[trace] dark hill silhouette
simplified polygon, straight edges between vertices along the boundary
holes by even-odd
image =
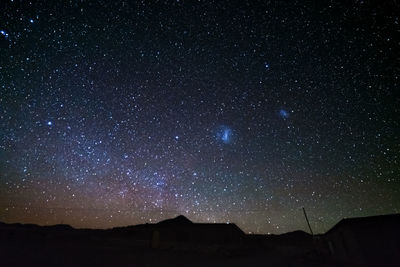
[[[0,223],[0,229],[39,229],[43,230],[47,229],[54,230],[63,230],[63,231],[67,230],[71,230],[75,229],[71,226],[66,224],[60,224],[45,226],[41,226],[34,224],[25,224],[17,223],[9,224],[1,222]]]

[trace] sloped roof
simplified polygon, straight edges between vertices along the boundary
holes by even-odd
[[[194,223],[182,215],[180,215],[175,218],[165,220],[160,222],[156,224],[152,224],[151,226],[156,228],[158,227],[179,228],[183,228],[187,229],[190,228],[194,230],[195,231],[197,230],[213,232],[224,231],[228,231],[236,232],[239,234],[244,234],[244,233],[236,224],[230,223],[229,224],[223,223]]]
[[[390,214],[388,215],[383,215],[373,216],[363,217],[347,218],[343,219],[340,221],[329,230],[325,233],[327,234],[331,233],[342,227],[351,228],[358,228],[362,226],[371,226],[371,227],[379,225],[386,224],[400,225],[400,214]]]

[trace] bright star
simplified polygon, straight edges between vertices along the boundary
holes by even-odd
[[[7,33],[3,30],[1,30],[0,33],[2,35],[6,38],[8,38],[9,34]]]
[[[48,121],[47,124],[48,126],[52,126],[53,123],[50,121]]]

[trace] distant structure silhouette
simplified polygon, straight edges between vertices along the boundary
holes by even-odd
[[[220,244],[238,242],[244,238],[245,234],[236,224],[216,223],[194,223],[182,215],[177,217],[172,219],[168,219],[155,224],[146,224],[144,230],[142,226],[138,226],[138,230],[143,231],[151,231],[152,239],[152,247],[167,246],[178,246],[183,244],[198,243],[209,243]]]
[[[325,239],[328,245],[330,253],[333,257],[351,265],[364,266],[400,266],[400,214],[395,214],[391,215],[386,215],[367,217],[343,219],[332,228],[325,234]]]

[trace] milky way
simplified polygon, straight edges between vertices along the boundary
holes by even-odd
[[[341,218],[400,212],[399,147],[399,9],[395,2],[350,1],[346,4],[292,1],[242,1],[238,4],[220,1],[181,1],[154,1],[3,1],[0,15],[0,221],[48,224],[64,223],[79,227],[101,228],[157,221],[181,214],[197,222],[236,222],[245,232],[278,233],[307,228],[301,208],[305,206],[314,232],[324,232]]]

